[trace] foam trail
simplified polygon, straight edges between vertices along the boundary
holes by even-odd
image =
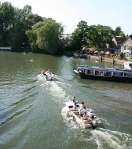
[[[61,112],[61,114],[65,123],[67,127],[77,129],[75,128],[79,128],[79,127],[75,122],[75,120],[74,122],[72,117],[67,117],[66,112],[67,114],[67,109],[68,108],[64,107]]]
[[[93,132],[92,130],[92,133],[95,138],[96,144],[97,142],[98,149],[104,148],[103,147],[103,143],[106,143],[109,147],[118,149],[122,149],[122,145],[121,147],[120,142],[118,139],[118,138],[113,139],[112,140],[113,136],[106,132],[103,132],[98,130],[94,130]]]
[[[40,81],[46,81],[45,76],[44,78],[42,74],[38,74],[40,75],[37,75],[37,80]]]
[[[103,149],[104,144],[108,146],[109,148],[116,149],[126,149],[128,147],[128,143],[130,142],[126,141],[123,142],[121,137],[123,134],[124,133],[114,131],[114,132],[110,130],[101,129],[99,130],[95,130],[91,131],[92,136],[93,134],[94,140],[95,140],[98,147],[98,149]],[[127,137],[128,137],[128,136],[126,133]]]
[[[51,82],[50,83],[48,87],[49,90],[52,95],[58,97],[64,98],[66,96],[66,92],[65,91],[62,87],[57,84],[57,82],[53,82],[55,81]]]
[[[59,97],[63,99],[65,98],[66,94],[65,90],[63,88],[65,87],[65,83],[61,82],[57,80],[58,81],[46,81],[45,77],[42,77],[44,76],[40,74],[36,76],[38,77],[37,78],[40,83],[41,83],[40,86],[43,87],[45,88],[43,89],[45,89],[51,94],[55,97]]]
[[[64,80],[57,75],[55,75],[56,80],[61,83],[64,81]]]

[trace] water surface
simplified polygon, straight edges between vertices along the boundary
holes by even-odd
[[[3,149],[54,149],[132,149],[132,84],[117,83],[88,80],[82,80],[73,74],[73,68],[80,64],[96,65],[100,65],[100,64],[81,59],[76,59],[64,57],[57,57],[46,55],[27,53],[29,54],[21,53],[0,52],[0,148]],[[71,96],[76,96],[79,101],[85,101],[96,113],[102,120],[104,124],[103,126],[94,130],[86,130],[74,127],[65,122],[62,116],[61,111],[64,106],[64,104]],[[59,80],[55,82],[47,82],[38,80],[37,77],[42,68],[48,68],[56,74]]]

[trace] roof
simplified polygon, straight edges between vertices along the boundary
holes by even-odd
[[[124,69],[111,68],[97,67],[93,66],[91,67],[84,65],[85,66],[82,65],[77,68],[79,68],[83,70],[94,70],[108,72],[125,72],[132,73],[132,71],[128,72],[130,71],[127,71]]]

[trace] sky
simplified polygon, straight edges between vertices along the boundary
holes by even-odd
[[[73,32],[76,27],[77,23],[82,20],[86,21],[89,25],[98,24],[110,26],[114,29],[118,26],[120,26],[125,33],[128,34],[132,34],[132,16],[131,18],[132,10],[132,0],[0,0],[1,2],[5,2],[6,1],[11,2],[13,6],[20,8],[24,8],[22,7],[27,4],[32,6],[32,11],[37,14],[43,17],[49,17],[55,19],[55,20],[63,25],[65,33],[69,33]]]

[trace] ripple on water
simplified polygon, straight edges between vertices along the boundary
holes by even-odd
[[[25,112],[28,111],[31,108],[32,105],[28,105],[27,107],[25,107],[22,109],[16,111],[10,114],[9,114],[7,116],[5,116],[6,114],[5,113],[7,113],[7,111],[2,115],[3,116],[3,118],[0,118],[0,127],[2,127],[5,124],[17,117],[16,118]],[[9,112],[10,110],[8,111],[8,113],[11,113]],[[3,116],[4,115],[4,116]]]

